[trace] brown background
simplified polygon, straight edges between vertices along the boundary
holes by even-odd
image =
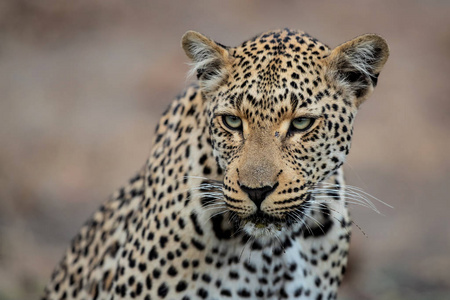
[[[353,218],[366,235],[355,227],[352,243],[350,272],[341,294],[341,299],[445,299],[450,293],[449,162],[450,90],[450,1],[235,1],[118,1],[86,0],[68,1],[46,0],[11,0],[0,3],[0,299],[36,299],[70,239],[95,208],[117,187],[124,183],[144,162],[149,152],[152,133],[159,116],[172,99],[186,84],[187,61],[179,45],[184,32],[191,29],[199,31],[225,44],[236,45],[262,31],[283,27],[302,29],[333,47],[360,34],[374,32],[384,36],[391,45],[391,57],[380,77],[378,89],[358,114],[353,146],[347,165],[348,181],[394,206],[394,210],[379,204],[383,216],[366,209],[352,208]]]

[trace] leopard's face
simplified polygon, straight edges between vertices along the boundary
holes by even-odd
[[[291,224],[302,222],[305,209],[311,199],[311,192],[317,184],[324,180],[342,165],[350,149],[354,118],[359,105],[373,89],[378,72],[372,76],[361,74],[335,52],[305,34],[286,31],[278,31],[265,34],[236,48],[225,48],[216,44],[207,44],[205,49],[200,49],[199,40],[192,39],[192,44],[183,44],[194,60],[197,54],[203,59],[209,55],[218,55],[200,64],[197,69],[203,90],[214,156],[224,172],[223,193],[227,209],[237,215],[240,225],[247,233],[257,237],[271,235]],[[384,59],[380,52],[383,45],[374,48],[377,56]],[[198,37],[202,44],[212,42],[204,37]]]
[[[208,109],[210,132],[215,156],[224,172],[223,188],[224,200],[229,210],[235,213],[248,233],[263,234],[269,230],[276,230],[287,224],[300,221],[306,204],[311,197],[310,191],[321,181],[342,165],[350,148],[353,122],[356,106],[344,101],[339,93],[332,86],[327,84],[324,73],[301,75],[292,59],[284,57],[277,62],[276,69],[287,69],[282,73],[276,73],[277,81],[273,82],[273,75],[267,66],[259,71],[254,69],[249,72],[253,75],[238,81],[232,78],[243,78],[242,70],[237,68],[222,87],[210,95]],[[264,92],[264,85],[272,85],[271,89]],[[244,82],[252,86],[248,88],[240,88]],[[321,61],[316,59],[316,69]]]

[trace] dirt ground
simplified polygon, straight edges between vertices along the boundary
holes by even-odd
[[[418,299],[448,299],[450,292],[450,232],[449,228],[450,122],[450,0],[411,1],[119,1],[86,0],[70,1],[44,0],[4,0],[0,5],[0,299],[36,299],[69,242],[83,222],[113,190],[123,184],[144,162],[149,152],[152,133],[159,116],[174,96],[186,86],[187,61],[180,47],[180,39],[184,32],[191,29],[199,31],[227,45],[236,45],[262,31],[283,27],[302,29],[333,47],[360,34],[372,32],[384,36],[389,42],[391,55],[374,94],[362,107],[356,122],[354,140],[347,166],[347,181],[392,205],[394,209],[378,204],[383,216],[355,206],[351,209],[354,221],[362,230],[355,226],[350,256],[350,270],[340,294],[340,299]]]

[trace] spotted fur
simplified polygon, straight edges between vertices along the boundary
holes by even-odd
[[[354,119],[358,108],[376,86],[378,76],[388,56],[388,47],[383,39],[375,35],[363,35],[332,50],[305,33],[286,29],[262,34],[236,47],[225,47],[196,32],[188,32],[183,38],[182,44],[198,77],[198,84],[191,86],[172,103],[162,117],[156,130],[153,149],[145,167],[96,212],[74,239],[47,286],[43,299],[212,299],[336,299],[338,287],[345,273],[350,237],[350,221],[346,205],[346,190],[341,167],[350,148]],[[304,131],[295,130],[291,124],[295,118],[307,118],[312,125]],[[226,122],[227,115],[241,120],[241,127],[233,130]]]

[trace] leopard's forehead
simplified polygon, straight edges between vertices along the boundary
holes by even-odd
[[[280,57],[295,58],[319,58],[329,54],[329,47],[322,43],[305,32],[286,29],[265,32],[251,39],[246,41],[239,46],[231,49],[234,57],[248,57],[254,59],[263,57],[274,58]],[[257,64],[257,61],[253,61],[253,64]]]
[[[317,102],[326,94],[331,94],[330,88],[326,83],[323,64],[323,59],[329,55],[330,48],[302,31],[282,30],[270,31],[257,36],[234,48],[228,48],[233,58],[233,62],[227,82],[220,91],[218,99],[222,100],[221,105],[241,111],[244,115],[251,114],[255,115],[256,108],[261,118],[273,123],[287,111],[291,112],[301,107],[315,110],[319,109]]]

